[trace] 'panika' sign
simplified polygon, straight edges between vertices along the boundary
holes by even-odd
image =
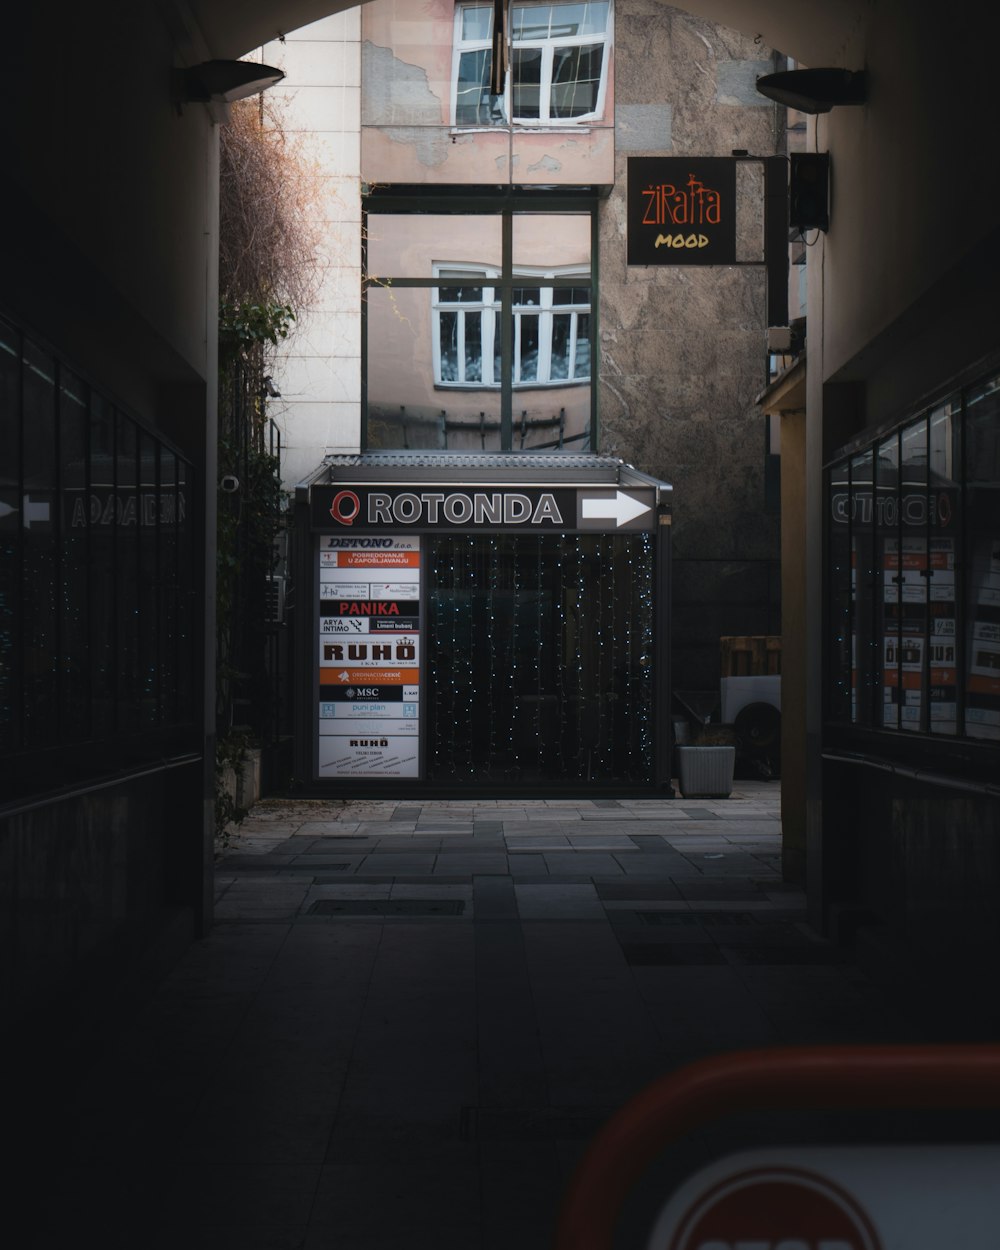
[[[733,158],[678,158],[638,157],[628,159],[627,186],[627,264],[636,265],[734,264],[735,260],[736,176]]]

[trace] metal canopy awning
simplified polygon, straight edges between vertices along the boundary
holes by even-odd
[[[672,485],[642,472],[618,458],[589,454],[555,453],[482,454],[417,451],[396,451],[327,456],[312,474],[296,486],[296,501],[307,503],[311,487],[331,485],[346,481],[384,485],[438,484],[447,483],[537,486],[541,484],[586,487],[612,486],[654,488],[658,507],[670,509]]]

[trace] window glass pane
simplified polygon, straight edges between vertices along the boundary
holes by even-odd
[[[439,322],[440,350],[440,379],[445,382],[457,382],[459,378],[459,314],[454,312],[441,311]]]
[[[881,616],[882,606],[878,597],[881,591],[881,581],[878,568],[874,522],[874,453],[869,450],[853,458],[850,467],[850,495],[845,501],[851,533],[851,555],[853,598],[851,632],[854,675],[852,685],[852,722],[863,725],[872,725],[873,700],[876,693],[881,691],[880,676],[883,664],[881,636],[873,632],[876,609]]]
[[[117,603],[116,640],[118,729],[129,731],[138,728],[141,683],[139,669],[139,627],[140,623],[137,464],[138,445],[136,428],[132,421],[118,412],[116,423],[116,488],[114,503],[116,517],[115,560]]]
[[[371,214],[367,216],[367,256],[368,274],[373,278],[431,278],[445,266],[454,274],[456,266],[490,267],[498,273],[502,262],[501,219],[499,214]]]
[[[541,298],[539,287],[514,287],[512,294],[512,301],[515,306],[539,306]]]
[[[178,703],[177,717],[180,722],[191,722],[195,717],[194,696],[194,676],[196,669],[196,657],[195,650],[198,640],[195,630],[195,611],[196,599],[195,576],[197,566],[194,548],[194,534],[192,499],[194,480],[191,467],[185,461],[177,459],[177,518],[176,531],[178,551],[178,569],[179,589],[177,599],[178,625],[178,672],[177,681]]]
[[[0,320],[0,410],[3,414],[0,424],[0,748],[15,748],[20,742],[20,602],[19,583],[22,534],[21,514],[20,467],[21,418],[20,405],[20,335]]]
[[[471,306],[441,309],[434,302],[434,288],[371,288],[368,293],[366,445],[371,449],[403,449],[500,450],[500,389],[490,377],[463,378],[465,367],[484,375],[499,354],[499,336],[496,317]]]
[[[575,319],[575,336],[574,379],[589,379],[591,375],[591,360],[592,356],[591,341],[591,319],[589,313],[579,313]]]
[[[831,719],[839,722],[850,721],[852,712],[853,675],[852,654],[852,575],[850,521],[850,490],[849,463],[845,461],[830,471],[827,485],[829,526],[828,553],[829,588],[828,677],[828,712]]]
[[[969,736],[1000,741],[1000,374],[972,392],[967,403],[965,462],[967,466],[967,492],[966,511],[968,566],[966,644],[966,696],[965,731]]]
[[[451,286],[440,286],[438,290],[438,300],[439,304],[450,303],[481,303],[483,299],[483,286],[467,286],[463,287]]]
[[[574,270],[583,269],[578,280],[588,281],[591,261],[591,219],[589,213],[515,213],[513,220],[512,258],[515,269],[542,271],[556,275],[572,276]]]
[[[24,716],[25,746],[50,745],[57,716],[57,518],[55,514],[57,485],[55,398],[55,364],[52,358],[26,340],[23,351],[23,550],[22,583],[24,638]]]
[[[927,647],[928,633],[928,563],[927,422],[922,419],[903,428],[900,438],[902,469],[900,508],[901,548],[902,553],[900,586],[901,678],[900,728],[911,731],[926,729],[928,720],[927,701],[929,654]]]
[[[517,119],[538,119],[541,115],[540,111],[542,62],[542,51],[538,49],[515,49],[512,56],[513,82],[513,116]]]
[[[511,31],[513,41],[530,40],[539,40],[548,38],[552,7],[547,5],[534,5],[530,6],[514,6],[511,11]]]
[[[492,60],[492,51],[488,48],[462,53],[459,59],[458,80],[456,90],[456,126],[488,125],[491,119],[490,81]]]
[[[549,116],[556,119],[566,119],[584,116],[595,112],[598,104],[603,52],[603,44],[554,50],[551,95]]]
[[[488,5],[480,7],[468,7],[462,10],[462,39],[466,41],[491,39],[493,11]]]
[[[149,434],[139,433],[140,490],[139,495],[139,598],[140,638],[139,670],[140,678],[140,725],[153,728],[160,721],[159,691],[159,637],[158,590],[159,576],[158,559],[159,499],[158,480],[159,474],[158,445]]]
[[[882,704],[880,722],[884,727],[898,728],[900,723],[902,647],[900,600],[902,565],[900,548],[899,503],[899,459],[898,436],[894,436],[879,445],[876,472],[875,524],[880,586],[882,666],[881,682]]]
[[[601,0],[597,3],[589,3],[582,6],[584,12],[582,17],[579,21],[579,26],[576,33],[580,35],[603,34],[607,31],[609,5],[606,0]]]
[[[566,380],[571,376],[571,363],[576,358],[573,341],[574,319],[572,315],[552,316],[552,331],[551,360],[549,376],[551,381]]]
[[[539,317],[527,314],[515,315],[514,360],[514,384],[537,380],[539,364]]]
[[[89,605],[92,666],[91,673],[92,723],[95,737],[108,736],[114,728],[115,668],[117,615],[115,609],[117,601],[115,571],[116,498],[115,487],[115,422],[113,407],[98,394],[91,395],[89,459],[90,485],[89,501],[90,527]]]
[[[573,288],[555,288],[553,294],[553,303],[559,305],[583,305],[589,307],[590,301],[590,294],[589,287],[577,287]]]
[[[960,485],[957,479],[960,461],[960,449],[958,443],[960,400],[956,397],[932,411],[929,418],[928,445],[930,560],[928,591],[930,665],[929,676],[929,728],[931,732],[953,734],[957,733],[957,668],[956,557],[960,547]]]
[[[477,382],[483,380],[482,313],[470,311],[462,314],[463,323],[464,359],[464,370],[463,377],[465,382]]]
[[[86,386],[63,367],[60,372],[59,414],[62,473],[60,590],[59,594],[60,632],[60,736],[65,740],[80,740],[90,734],[90,687],[89,614],[88,610],[90,513],[87,486],[87,457],[89,412]]]
[[[162,720],[166,724],[176,723],[177,715],[178,577],[177,510],[177,457],[166,448],[160,448],[160,499],[158,616],[160,624],[160,659]]]

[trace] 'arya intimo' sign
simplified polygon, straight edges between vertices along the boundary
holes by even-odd
[[[628,159],[627,182],[627,264],[634,265],[732,264],[735,260],[736,175],[733,158],[636,157]]]

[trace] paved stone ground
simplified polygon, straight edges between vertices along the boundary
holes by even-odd
[[[612,1112],[654,1078],[691,1059],[722,1051],[781,1043],[919,1040],[921,1026],[896,1014],[861,972],[806,925],[803,895],[780,882],[779,785],[739,782],[725,801],[348,802],[268,801],[259,804],[219,857],[215,929],[191,949],[144,1009],[107,1043],[62,1115],[58,1164],[46,1163],[47,1208],[37,1218],[39,1245],[68,1246],[67,1228],[93,1246],[230,1250],[534,1249],[549,1245],[558,1198],[588,1138]]]

